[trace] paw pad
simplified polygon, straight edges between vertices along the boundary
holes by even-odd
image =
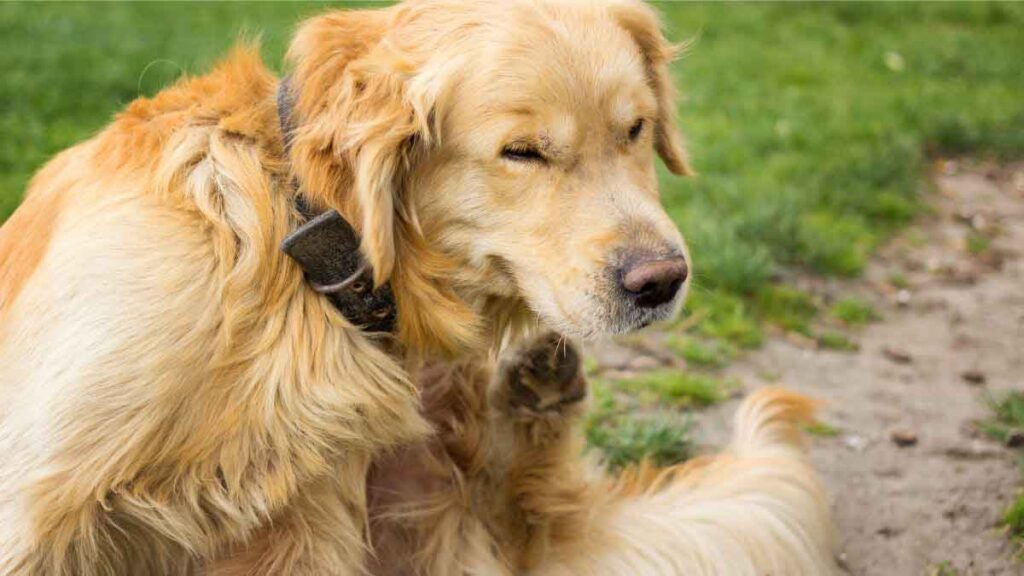
[[[509,392],[509,401],[512,406],[535,412],[559,411],[584,399],[586,395],[586,383],[582,373],[580,354],[573,345],[556,334],[549,333],[535,340],[521,350],[514,360],[506,367],[505,376]]]

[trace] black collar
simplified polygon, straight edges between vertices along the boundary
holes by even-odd
[[[334,209],[318,214],[304,199],[296,180],[295,206],[297,212],[307,221],[285,238],[281,246],[282,251],[295,260],[305,273],[306,280],[315,291],[325,295],[346,319],[367,333],[392,333],[397,319],[395,300],[390,285],[386,283],[374,290],[372,269],[362,256],[358,235],[349,223]],[[277,93],[277,108],[286,154],[290,151],[294,129],[293,118],[294,96],[290,88],[289,78],[285,77],[280,83]]]

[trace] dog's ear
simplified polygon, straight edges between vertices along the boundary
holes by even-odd
[[[631,35],[639,47],[647,68],[649,82],[655,93],[658,103],[658,116],[655,128],[655,147],[668,168],[675,174],[686,175],[694,174],[689,162],[682,138],[676,124],[676,94],[669,72],[668,66],[678,52],[677,47],[668,42],[662,32],[658,15],[653,9],[637,0],[619,0],[612,3],[610,7],[616,19]]]
[[[294,111],[291,158],[294,172],[311,201],[321,206],[336,208],[360,230],[363,254],[372,267],[377,285],[389,279],[395,264],[396,217],[401,209],[401,184],[418,147],[430,141],[431,104],[428,90],[412,91],[408,86],[417,66],[385,37],[393,19],[391,10],[341,11],[313,18],[299,27],[287,56],[293,67],[289,82]]]
[[[291,168],[309,202],[320,208],[335,208],[358,229],[362,237],[362,251],[373,269],[375,282],[379,285],[390,278],[399,308],[399,335],[410,350],[429,350],[450,353],[476,347],[479,332],[475,313],[446,285],[454,265],[424,243],[410,195],[403,187],[413,164],[439,140],[444,104],[461,62],[457,55],[436,56],[449,35],[441,31],[459,27],[460,10],[436,9],[440,3],[408,3],[385,9],[333,12],[309,20],[298,29],[287,55],[292,68],[287,86],[293,106],[290,146]]]

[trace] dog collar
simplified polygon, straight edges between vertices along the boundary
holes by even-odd
[[[282,251],[294,260],[304,272],[306,281],[314,291],[324,295],[347,320],[367,333],[392,333],[398,320],[394,296],[388,282],[374,289],[372,269],[364,259],[359,247],[359,238],[353,227],[334,209],[317,214],[302,196],[300,186],[296,180],[295,206],[298,213],[305,219],[304,223],[286,237],[281,245]],[[290,151],[294,129],[293,117],[294,97],[290,90],[289,78],[285,77],[280,83],[277,92],[277,109],[286,154]]]

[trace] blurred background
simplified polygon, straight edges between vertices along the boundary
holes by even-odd
[[[595,403],[587,437],[614,468],[648,457],[664,464],[683,460],[715,440],[725,425],[715,408],[752,387],[781,380],[834,401],[825,422],[813,430],[816,457],[837,493],[851,493],[851,475],[874,487],[839,509],[854,573],[885,574],[1013,573],[1015,547],[993,525],[1024,536],[1024,500],[1007,510],[1018,482],[1011,451],[997,452],[998,465],[938,491],[966,490],[965,506],[988,502],[959,524],[943,515],[949,506],[938,494],[895,511],[872,513],[872,503],[915,490],[911,480],[888,487],[885,475],[863,476],[873,470],[922,470],[921,487],[957,463],[929,463],[918,446],[939,438],[966,442],[988,437],[1011,445],[1024,425],[1020,356],[1024,354],[1023,328],[976,326],[975,354],[961,362],[947,316],[959,314],[983,323],[1024,317],[1016,257],[1024,178],[1017,162],[1024,156],[1024,3],[941,3],[717,4],[660,2],[668,37],[688,47],[673,69],[682,98],[678,110],[699,177],[680,180],[663,172],[663,201],[692,246],[696,275],[686,313],[679,321],[644,335],[596,346],[588,364]],[[277,70],[296,21],[328,7],[381,6],[376,3],[0,3],[0,222],[16,208],[29,178],[54,153],[94,134],[133,98],[152,95],[184,74],[201,74],[239,38],[260,38],[264,57]],[[945,286],[975,287],[1001,281],[988,297],[989,308],[944,309],[933,323],[921,303],[932,297],[957,302]],[[924,531],[911,528],[922,516],[939,518]],[[928,427],[948,416],[950,429],[928,433]],[[946,366],[945,380],[927,369]],[[944,410],[962,404],[967,407],[950,417]],[[961,439],[964,421],[974,430]]]

